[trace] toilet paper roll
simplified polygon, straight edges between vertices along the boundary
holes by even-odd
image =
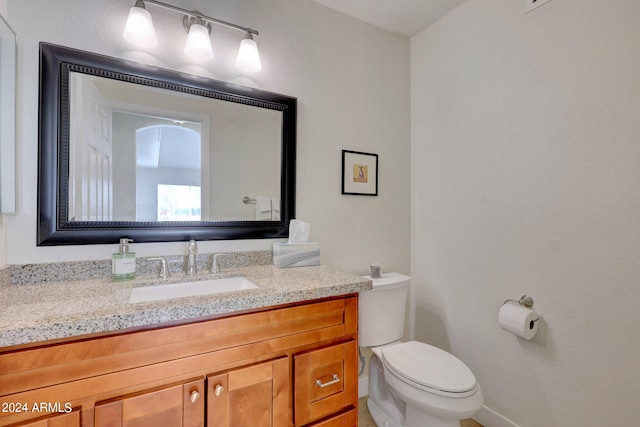
[[[531,309],[514,302],[507,302],[499,309],[499,323],[502,328],[514,334],[527,340],[532,339],[537,333],[539,325],[539,316],[537,312]]]

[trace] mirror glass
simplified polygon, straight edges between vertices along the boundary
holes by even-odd
[[[16,35],[5,20],[0,15],[0,214],[15,213],[16,207],[16,172],[15,163],[16,159],[15,148],[16,141],[15,134],[15,121],[16,99],[15,95],[16,61]]]
[[[150,88],[135,84],[76,72],[70,72],[70,153],[68,221],[117,221],[160,222],[183,221],[279,221],[282,129],[282,115],[280,111],[261,108],[157,88]],[[268,201],[269,209],[264,209],[263,200]]]
[[[38,245],[114,243],[124,236],[140,242],[200,239],[276,238],[288,236],[288,222],[293,218],[295,205],[295,166],[296,98],[44,43],[41,43],[38,211]]]

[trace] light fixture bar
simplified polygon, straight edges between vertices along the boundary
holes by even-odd
[[[250,28],[241,26],[228,22],[190,11],[171,5],[155,0],[143,0],[144,3],[148,3],[166,9],[175,11],[185,15],[193,17],[202,19],[204,21],[213,23],[225,26],[230,28],[257,35],[259,34],[258,31]]]

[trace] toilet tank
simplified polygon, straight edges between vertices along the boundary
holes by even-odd
[[[359,309],[358,336],[359,346],[372,347],[389,343],[400,339],[403,335],[408,290],[411,277],[397,273],[385,273],[378,279],[373,279],[369,276],[364,277],[373,281],[373,290],[359,292]]]

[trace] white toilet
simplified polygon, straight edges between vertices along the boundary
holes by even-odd
[[[407,294],[411,277],[396,273],[385,273],[378,279],[373,279],[373,290],[361,292],[359,296],[359,346],[370,348],[373,353],[369,366],[369,387],[368,410],[378,427],[459,427],[459,420],[470,417],[481,409],[484,401],[481,390],[473,374],[465,364],[453,355],[435,347],[415,341],[405,343],[398,341],[403,335]]]

